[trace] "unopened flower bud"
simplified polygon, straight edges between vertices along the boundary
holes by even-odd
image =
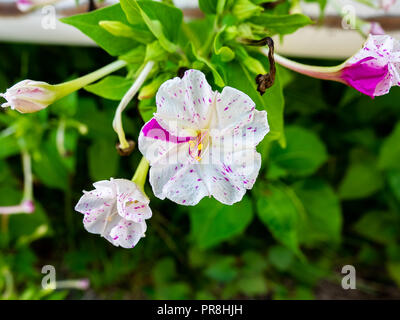
[[[258,15],[260,13],[264,10],[262,7],[256,5],[252,2],[249,0],[238,0],[233,7],[232,11],[233,13],[238,19],[243,20],[249,18],[254,15]]]
[[[39,7],[47,5],[52,4],[58,1],[59,0],[17,0],[16,5],[19,11],[24,12],[28,12],[33,10]]]
[[[10,107],[22,113],[31,113],[39,111],[45,108],[56,100],[56,92],[51,85],[48,84],[48,83],[30,80],[24,80],[9,88],[4,94],[0,94],[1,97],[5,98],[8,101],[0,106],[5,107]]]

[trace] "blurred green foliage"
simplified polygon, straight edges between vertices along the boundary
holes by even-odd
[[[284,87],[287,149],[275,142],[270,148],[262,148],[264,165],[254,189],[239,203],[233,206],[224,206],[211,199],[205,199],[194,208],[180,207],[171,202],[151,198],[153,213],[146,237],[133,251],[116,248],[100,237],[87,233],[83,228],[80,214],[72,210],[83,189],[90,189],[92,182],[111,177],[130,177],[139,160],[139,153],[127,159],[119,157],[114,148],[116,138],[111,128],[111,120],[117,103],[81,92],[76,96],[66,98],[47,110],[36,114],[20,115],[13,111],[1,112],[0,205],[16,204],[20,199],[22,178],[18,144],[7,136],[10,125],[17,130],[30,130],[28,137],[37,148],[33,156],[37,211],[31,215],[17,215],[1,221],[0,288],[4,298],[36,299],[47,298],[111,298],[198,299],[237,298],[309,299],[321,297],[346,298],[348,293],[340,289],[341,267],[349,263],[356,267],[358,280],[358,297],[399,297],[396,286],[400,281],[400,252],[398,248],[400,230],[400,171],[397,165],[398,151],[396,140],[399,130],[400,110],[398,105],[400,90],[394,88],[389,95],[372,100],[342,85],[308,78],[280,69],[286,79]],[[57,83],[74,74],[83,74],[107,63],[110,58],[99,49],[54,47],[1,44],[0,65],[1,92],[10,84],[25,77],[45,79]],[[58,279],[90,278],[91,288],[84,292],[73,290],[48,293],[40,289],[41,269],[44,264],[55,265]],[[137,139],[142,122],[134,104],[127,112],[126,128],[129,136]],[[61,121],[66,123],[64,147],[66,153],[60,154],[55,138]],[[81,124],[88,127],[87,135],[81,135],[77,129]]]
[[[254,298],[286,299],[399,297],[400,273],[400,183],[399,150],[400,126],[399,88],[393,88],[389,94],[372,100],[341,84],[316,80],[295,74],[278,67],[275,84],[261,97],[257,91],[254,79],[258,72],[269,70],[268,59],[253,48],[248,48],[233,40],[238,35],[252,37],[290,33],[312,21],[303,15],[288,15],[289,8],[298,1],[287,1],[265,13],[256,6],[260,1],[200,0],[200,6],[207,14],[206,18],[185,24],[185,32],[178,32],[183,17],[178,9],[149,1],[129,1],[121,0],[121,4],[87,14],[63,19],[92,38],[104,49],[6,44],[0,44],[0,91],[25,78],[57,83],[88,73],[113,61],[109,54],[129,62],[127,77],[121,72],[86,87],[85,91],[69,95],[41,112],[21,115],[11,110],[0,111],[0,206],[17,204],[22,195],[21,147],[27,148],[32,156],[36,210],[32,215],[2,216],[0,238],[0,293],[4,299],[80,298],[169,299],[213,299]],[[140,152],[134,152],[131,157],[118,157],[115,147],[117,140],[111,124],[118,101],[129,86],[141,63],[153,58],[158,64],[141,93],[149,99],[134,100],[124,114],[124,126],[127,136],[137,141],[140,129],[155,110],[154,90],[166,79],[174,77],[180,66],[202,69],[215,89],[228,85],[245,92],[255,101],[258,109],[267,110],[271,131],[258,148],[264,162],[254,188],[237,205],[225,206],[212,199],[203,199],[196,207],[184,207],[155,198],[147,184],[153,212],[145,238],[132,250],[117,248],[98,236],[86,232],[82,225],[82,215],[73,211],[83,189],[90,190],[93,182],[111,177],[130,178],[140,160]],[[56,267],[58,280],[90,278],[90,288],[86,290],[45,291],[41,289],[41,267],[48,264]],[[357,271],[357,292],[344,291],[341,287],[341,267],[353,264]],[[115,29],[116,25],[125,30],[133,29],[138,38],[130,38]],[[311,64],[335,65],[334,61],[310,61]],[[222,15],[225,4],[233,13]],[[113,24],[99,25],[99,21],[118,21]],[[323,8],[327,1],[317,1]],[[215,26],[222,26],[216,33]]]

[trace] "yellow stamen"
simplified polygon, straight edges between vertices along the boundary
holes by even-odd
[[[199,149],[197,150],[202,150],[203,146],[204,145],[200,143],[197,148]]]

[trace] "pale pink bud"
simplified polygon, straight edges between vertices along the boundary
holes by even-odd
[[[396,2],[396,0],[380,0],[380,7],[386,11],[388,11]]]
[[[39,111],[45,108],[56,100],[56,93],[52,86],[44,82],[35,81],[31,80],[24,80],[9,88],[4,94],[0,94],[0,97],[4,98],[8,101],[0,106],[5,107],[10,107],[22,113],[31,113]]]
[[[361,28],[361,32],[366,36],[370,35],[368,34],[377,35],[385,35],[386,33],[380,24],[381,23],[376,22],[372,22],[370,23],[365,23]]]
[[[52,4],[58,1],[59,0],[17,0],[16,3],[16,5],[19,11],[24,12],[28,12],[36,9],[42,6]]]
[[[27,12],[31,10],[32,10],[35,5],[33,1],[29,0],[17,0],[16,4],[19,11],[20,10],[22,12]]]

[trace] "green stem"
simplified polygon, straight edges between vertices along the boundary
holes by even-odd
[[[22,150],[23,174],[24,172],[24,186],[23,201],[32,201],[33,199],[33,181],[31,163],[31,159],[30,155],[26,150]]]
[[[118,60],[93,72],[79,78],[59,84],[52,86],[57,90],[57,94],[56,99],[59,99],[73,92],[78,90],[91,83],[98,80],[103,77],[118,70],[127,65],[126,61]]]
[[[64,118],[61,118],[56,132],[56,145],[58,152],[62,158],[66,156],[65,142],[65,138],[66,122]]]
[[[146,182],[147,178],[147,174],[149,169],[149,163],[145,157],[142,157],[142,158],[138,166],[132,179],[132,180],[140,189],[144,194],[144,186]]]

